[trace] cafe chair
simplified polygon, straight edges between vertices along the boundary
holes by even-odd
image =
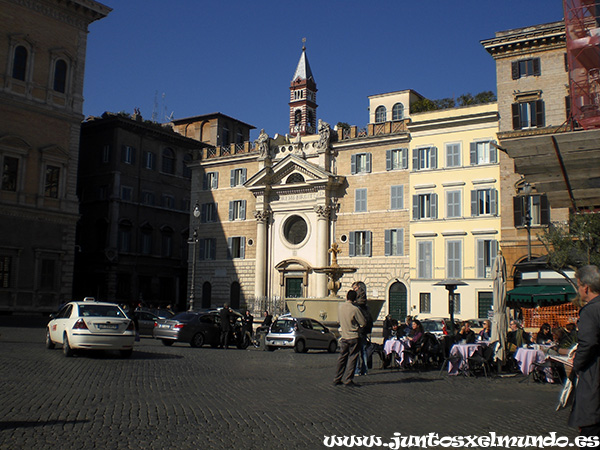
[[[494,366],[494,356],[500,343],[499,340],[491,343],[485,348],[481,354],[475,354],[468,358],[468,375],[476,376],[479,373],[483,373],[486,378],[491,374]]]

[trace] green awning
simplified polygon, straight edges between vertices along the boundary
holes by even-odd
[[[555,304],[568,302],[575,297],[576,293],[574,289],[571,285],[526,285],[522,286],[519,286],[507,292],[507,302],[523,303],[527,303],[527,302],[536,304],[540,303],[549,304]]]

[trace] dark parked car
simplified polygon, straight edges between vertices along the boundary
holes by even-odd
[[[159,319],[153,333],[154,338],[162,340],[163,344],[169,346],[176,342],[188,343],[193,347],[199,348],[206,344],[216,348],[220,343],[220,317],[217,310],[206,312],[189,311],[180,313],[168,319]],[[233,312],[234,321],[232,325],[232,330],[229,337],[229,344],[234,345],[241,349],[247,348],[250,342],[250,338],[248,334],[244,332],[242,315],[236,312]]]

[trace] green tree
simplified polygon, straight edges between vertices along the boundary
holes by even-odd
[[[437,108],[434,102],[428,99],[424,98],[415,102],[410,105],[411,112],[416,113],[436,110]]]
[[[436,109],[444,109],[453,108],[457,105],[456,104],[455,100],[452,98],[442,98],[444,99],[435,100],[434,103],[436,107]]]
[[[463,94],[458,97],[458,104],[461,106],[466,106],[476,104],[474,97],[469,93],[465,93],[467,94]]]
[[[570,216],[568,224],[551,224],[543,233],[538,235],[538,239],[542,242],[548,253],[548,266],[568,279],[564,273],[564,269],[576,269],[582,266],[591,264],[600,266],[600,213],[577,213]],[[568,280],[573,284],[573,280]]]
[[[495,93],[491,91],[484,91],[475,95],[474,99],[476,104],[481,104],[493,102],[497,101],[497,98]]]

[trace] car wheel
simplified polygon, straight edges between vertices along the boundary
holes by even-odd
[[[162,341],[163,345],[168,346],[172,346],[174,342],[173,340],[166,339],[162,339]]]
[[[46,335],[46,348],[49,349],[53,349],[55,348],[55,344],[54,343],[51,339],[49,330],[47,330]]]
[[[120,350],[120,354],[122,358],[129,358],[132,356],[133,350],[134,349],[129,349],[125,350]]]
[[[329,353],[333,353],[336,352],[337,348],[337,342],[333,340],[329,343],[328,350]]]
[[[70,347],[68,339],[66,334],[65,333],[63,340],[63,352],[66,358],[67,357],[72,357],[74,352],[73,353],[73,349]]]
[[[201,333],[196,333],[192,338],[190,342],[191,347],[195,348],[199,348],[203,346],[204,342],[204,335]]]
[[[306,353],[307,351],[306,345],[304,341],[302,340],[297,340],[294,347],[295,352],[300,353]]]

